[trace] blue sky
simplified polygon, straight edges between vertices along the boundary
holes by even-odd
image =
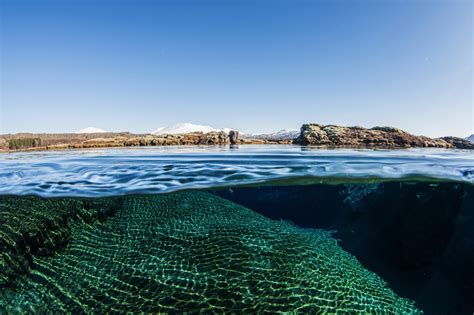
[[[473,6],[471,1],[355,1],[269,1],[237,1],[57,0],[1,0],[1,84],[0,133],[27,131],[38,132],[68,132],[90,126],[116,131],[146,132],[178,122],[190,122],[253,132],[263,132],[285,128],[298,128],[304,122],[363,126],[388,125],[399,127],[413,133],[434,136],[450,135],[465,136],[473,132],[474,118],[472,97],[473,81]]]

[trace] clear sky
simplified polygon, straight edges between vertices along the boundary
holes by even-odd
[[[336,1],[247,1],[55,0],[1,0],[1,86],[0,133],[27,132],[67,132],[91,126],[113,131],[149,132],[159,127],[180,122],[189,122],[252,132],[262,132],[298,127],[305,122],[362,126],[387,125],[399,127],[413,133],[434,136],[450,135],[463,136],[473,133],[474,118],[472,97],[473,83],[473,1],[408,0]]]

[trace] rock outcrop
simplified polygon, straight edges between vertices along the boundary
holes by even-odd
[[[237,143],[239,140],[239,132],[237,131],[231,130],[229,133],[229,140],[231,144],[237,144]]]
[[[461,138],[457,137],[443,137],[439,139],[441,139],[451,144],[456,148],[461,149],[474,149],[474,142]]]
[[[435,139],[423,136],[416,136],[399,129],[391,127],[374,127],[369,129],[362,127],[347,127],[332,125],[308,124],[304,124],[301,128],[300,136],[294,140],[294,144],[306,145],[327,146],[368,147],[395,148],[426,147],[437,148],[455,148],[470,149],[467,141],[460,138],[437,138]]]

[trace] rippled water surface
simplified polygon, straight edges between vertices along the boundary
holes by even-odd
[[[160,147],[133,149],[108,149],[0,154],[0,194],[34,194],[44,196],[103,196],[133,193],[157,193],[189,188],[205,188],[228,185],[254,184],[278,180],[295,180],[302,183],[356,180],[412,178],[418,177],[474,183],[474,155],[471,151],[430,149],[385,150],[321,149],[293,146],[266,146],[216,147]]]

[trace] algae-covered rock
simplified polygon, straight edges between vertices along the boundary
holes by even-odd
[[[30,276],[20,278],[15,290],[5,289],[0,292],[0,304],[4,311],[91,312],[239,312],[250,313],[261,312],[382,313],[419,313],[413,302],[397,296],[380,277],[364,268],[353,256],[342,250],[328,231],[303,229],[286,222],[271,220],[253,211],[211,194],[200,192],[181,192],[163,195],[126,197],[123,207],[101,224],[81,226],[72,230],[72,238],[67,247],[59,251],[53,256],[34,256]]]
[[[70,239],[74,224],[81,222],[89,224],[97,220],[101,220],[116,209],[119,203],[119,199],[74,199],[70,198],[58,199],[44,199],[36,197],[0,197],[0,287],[12,284],[19,275],[28,273],[32,262],[32,255],[49,255],[66,244]]]

